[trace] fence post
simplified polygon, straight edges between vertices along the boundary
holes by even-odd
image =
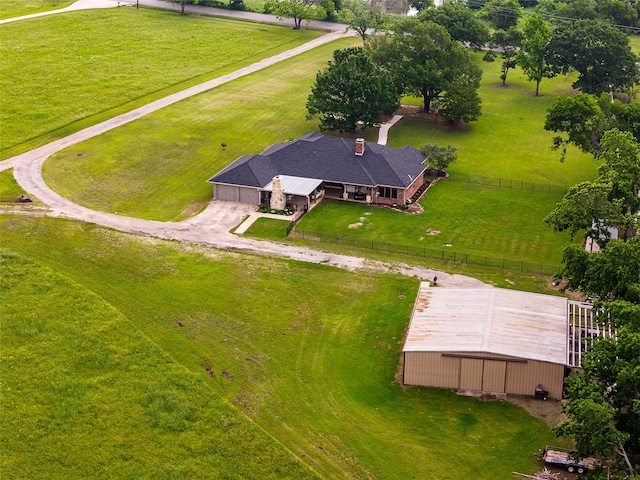
[[[503,257],[502,262],[502,268],[504,271],[505,267],[505,260]]]
[[[444,250],[441,250],[441,258],[444,262]]]
[[[456,253],[454,250],[453,255],[453,260],[455,263],[456,259]]]
[[[503,179],[499,178],[499,185],[497,186],[501,187],[501,180]]]
[[[468,264],[468,254],[466,254],[465,260],[465,264]]]
[[[336,236],[336,244],[339,244],[339,237],[337,233]]]
[[[390,252],[390,242],[388,242],[388,252]]]
[[[521,272],[524,272],[524,263],[522,260],[521,265]]]

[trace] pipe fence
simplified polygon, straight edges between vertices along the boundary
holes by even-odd
[[[454,262],[469,265],[497,268],[514,271],[547,275],[554,275],[562,267],[555,265],[536,263],[458,252],[447,249],[434,249],[369,239],[364,239],[331,233],[315,232],[304,230],[294,230],[295,223],[291,222],[287,228],[287,236],[304,240],[328,244],[342,245],[371,250],[434,259],[447,262]]]

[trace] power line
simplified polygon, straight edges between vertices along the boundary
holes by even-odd
[[[521,11],[513,8],[491,5],[487,5],[486,2],[482,2],[478,0],[466,0],[464,4],[479,8],[489,7],[509,18],[518,18],[521,16],[531,15],[533,13],[537,13],[542,17],[551,20],[555,20],[569,22],[573,23],[584,19],[562,16],[550,14],[546,14],[535,12]],[[628,30],[636,33],[640,33],[640,27],[636,27],[605,22],[601,19],[599,19],[608,25],[619,29]]]

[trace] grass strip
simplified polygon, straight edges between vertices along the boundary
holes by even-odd
[[[303,43],[320,35],[316,30],[293,31],[282,27],[201,16],[179,16],[175,12],[149,9],[116,8],[112,9],[72,12],[2,25],[3,48],[0,53],[0,121],[3,126],[1,150],[3,158],[17,154],[174,92],[230,72]]]
[[[405,331],[419,282],[405,277],[339,270],[323,265],[314,265],[134,237],[89,224],[55,219],[0,216],[4,247],[32,257],[92,291],[116,308],[171,356],[248,415],[323,476],[333,478],[435,478],[480,479],[507,478],[511,471],[533,472],[537,467],[532,454],[554,438],[546,425],[512,404],[459,397],[449,391],[401,387],[396,377]]]

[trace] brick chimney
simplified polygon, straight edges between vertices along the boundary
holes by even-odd
[[[364,154],[365,148],[365,142],[363,138],[357,138],[355,142],[355,155],[361,156]]]

